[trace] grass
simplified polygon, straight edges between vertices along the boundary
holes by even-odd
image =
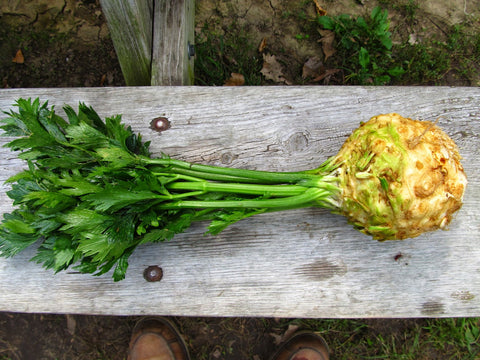
[[[440,319],[424,319],[346,320],[295,320],[291,322],[303,328],[318,332],[325,338],[331,349],[335,359],[430,359],[477,359],[480,355],[480,318],[444,318]]]

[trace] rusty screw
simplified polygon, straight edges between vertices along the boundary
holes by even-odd
[[[163,269],[156,265],[152,265],[152,266],[147,267],[144,271],[143,275],[145,280],[149,282],[154,282],[159,281],[162,279],[163,275]]]

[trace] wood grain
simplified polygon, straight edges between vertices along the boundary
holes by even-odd
[[[111,35],[126,84],[130,86],[141,85],[150,85],[151,78],[152,52],[152,38],[153,0],[100,0],[102,11],[105,16]]]
[[[353,230],[343,218],[318,209],[306,209],[258,216],[239,222],[216,237],[204,236],[205,224],[200,223],[168,243],[142,246],[132,256],[126,280],[113,283],[109,274],[99,277],[77,274],[73,270],[56,275],[27,260],[34,255],[34,248],[11,259],[0,259],[0,310],[10,311],[131,315],[136,314],[203,316],[263,316],[323,318],[380,317],[480,316],[480,154],[479,145],[480,123],[480,88],[422,87],[238,87],[234,88],[176,87],[125,88],[23,89],[0,90],[0,109],[7,111],[18,97],[39,97],[56,106],[60,115],[62,105],[83,102],[94,107],[102,117],[122,113],[123,120],[152,143],[153,154],[167,153],[179,159],[202,163],[254,169],[286,171],[313,168],[337,151],[350,132],[362,122],[379,113],[397,112],[406,117],[434,120],[439,117],[439,124],[458,144],[469,181],[463,206],[448,230],[429,233],[414,239],[379,243]],[[1,148],[0,167],[0,213],[8,212],[12,209],[3,181],[25,165],[5,148]],[[148,265],[158,265],[163,268],[164,278],[158,283],[146,283],[141,275]],[[171,121],[171,128],[160,134],[149,129],[150,120],[163,115]],[[0,146],[11,139],[2,137]]]
[[[156,0],[154,8],[153,40],[151,85],[192,85],[194,78],[194,57],[189,55],[189,45],[194,45],[194,16],[195,0]]]

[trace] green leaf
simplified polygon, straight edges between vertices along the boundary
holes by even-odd
[[[79,103],[79,117],[85,122],[99,131],[103,134],[107,134],[106,130],[106,126],[105,124],[95,110],[90,106],[90,107],[83,103]]]
[[[124,207],[138,202],[158,199],[163,197],[150,191],[142,191],[128,190],[128,188],[121,187],[117,188],[109,187],[96,193],[84,196],[83,200],[90,202],[95,207],[97,211],[116,211]]]
[[[19,234],[34,234],[36,231],[33,227],[26,223],[25,223],[23,219],[15,217],[16,218],[12,217],[8,216],[10,217],[6,217],[7,221],[3,221],[2,226],[3,228],[8,230],[11,232]]]
[[[380,41],[383,46],[388,50],[392,50],[391,49],[393,45],[392,41],[389,34],[384,36],[380,37]]]
[[[106,118],[105,122],[106,124],[106,132],[107,136],[117,141],[119,145],[126,149],[126,141],[132,134],[131,127],[125,127],[125,125],[121,123],[121,116],[118,116]]]
[[[155,229],[151,230],[144,235],[140,243],[143,244],[151,242],[155,242],[168,241],[172,239],[175,235],[183,232],[190,227],[196,215],[195,211],[191,210],[185,210],[181,211],[171,211],[170,213],[166,213],[166,216],[162,219],[164,223],[160,225],[163,228]]]
[[[371,15],[371,19],[376,23],[380,23],[385,19],[388,14],[385,10],[385,12],[383,12],[381,7],[377,6],[372,11]]]
[[[265,209],[239,209],[237,210],[224,210],[216,212],[213,219],[208,227],[208,234],[217,235],[229,226],[236,222],[251,216],[263,213],[267,210]]]
[[[96,150],[97,154],[101,157],[101,160],[110,162],[112,167],[118,168],[127,167],[125,166],[130,165],[137,161],[136,157],[126,150],[122,148],[116,147],[103,147],[105,148],[100,148]]]
[[[321,16],[317,18],[317,22],[325,29],[332,30],[335,28],[335,22],[331,17],[327,16]]]
[[[80,121],[80,120],[77,114],[74,109],[70,106],[69,105],[65,105],[63,108],[67,116],[70,125],[78,125]]]
[[[55,256],[54,249],[56,237],[52,236],[50,237],[46,237],[38,248],[35,256],[30,260],[42,265],[45,269],[53,269],[55,265]]]
[[[11,189],[7,192],[8,197],[15,201],[12,204],[16,205],[23,202],[24,197],[33,191],[39,191],[43,190],[33,178],[32,174],[28,171],[21,172],[22,177],[18,178],[17,182],[12,184]],[[15,181],[11,178],[7,180],[8,182]]]
[[[133,251],[133,248],[132,250],[128,252],[123,255],[117,260],[117,264],[113,273],[113,278],[115,282],[123,280],[125,277],[128,266],[128,259]]]
[[[41,191],[31,191],[23,197],[22,202],[31,202],[32,205],[36,207],[40,206],[45,207],[49,209],[53,209],[56,211],[60,211],[67,208],[76,202],[70,197],[59,192]]]
[[[368,50],[363,47],[360,48],[359,57],[359,63],[363,69],[367,69],[369,64],[370,64],[370,56],[368,52]]]
[[[81,233],[82,237],[77,241],[79,242],[77,250],[87,257],[92,257],[92,262],[98,262],[102,263],[109,258],[109,253],[116,247],[120,244],[115,244],[109,241],[107,235],[87,232]]]
[[[107,147],[109,144],[108,138],[100,131],[84,122],[81,122],[77,125],[71,126],[67,128],[67,136],[72,144],[80,145],[89,150],[91,149],[95,149],[99,147]]]
[[[53,267],[56,272],[66,269],[71,263],[73,259],[75,253],[74,250],[70,249],[63,249],[55,252],[54,265]]]
[[[103,233],[107,226],[112,223],[110,216],[104,215],[92,210],[86,209],[76,208],[71,211],[57,216],[57,220],[64,224],[60,230],[65,232],[74,234],[79,233],[86,231],[94,233]]]
[[[13,256],[26,248],[36,242],[39,237],[34,230],[32,233],[32,228],[27,224],[22,224],[23,218],[19,211],[16,210],[10,214],[4,214],[4,219],[0,227],[0,251],[2,256],[7,257]],[[6,226],[4,225],[8,222],[10,225]]]
[[[388,70],[388,74],[390,74],[392,76],[397,77],[401,76],[406,72],[402,67],[398,66],[394,68]]]
[[[117,216],[113,217],[110,222],[111,224],[104,232],[108,237],[110,242],[133,243],[134,239],[135,231],[136,214],[117,214]]]
[[[363,17],[361,16],[357,18],[356,23],[361,29],[366,30],[368,31],[368,27],[367,23]]]

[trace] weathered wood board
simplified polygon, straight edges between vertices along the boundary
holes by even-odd
[[[80,101],[92,106],[103,116],[123,113],[123,120],[152,143],[151,148],[156,155],[162,151],[180,159],[201,163],[266,170],[291,171],[312,168],[336,152],[348,135],[360,122],[380,113],[397,112],[407,117],[435,120],[440,117],[439,124],[459,145],[469,182],[464,205],[447,231],[440,231],[397,242],[376,242],[352,229],[343,218],[319,209],[298,210],[259,216],[239,222],[216,237],[204,236],[205,224],[198,224],[168,243],[143,246],[133,254],[125,281],[114,283],[109,275],[94,277],[69,271],[56,275],[27,260],[34,255],[33,249],[10,259],[0,258],[0,310],[10,311],[130,315],[143,314],[197,316],[260,316],[324,318],[373,317],[480,316],[480,88],[420,87],[238,87],[234,88],[174,87],[129,88],[22,89],[0,90],[0,109],[7,110],[18,97],[38,97],[56,105],[60,114],[65,103],[74,105]],[[2,147],[0,161],[0,213],[8,212],[11,208],[3,181],[24,166],[12,153]],[[143,270],[150,265],[160,265],[164,271],[163,281],[148,284],[143,278]],[[171,129],[159,134],[149,128],[150,120],[165,115],[172,123]],[[10,139],[1,137],[2,145]]]

